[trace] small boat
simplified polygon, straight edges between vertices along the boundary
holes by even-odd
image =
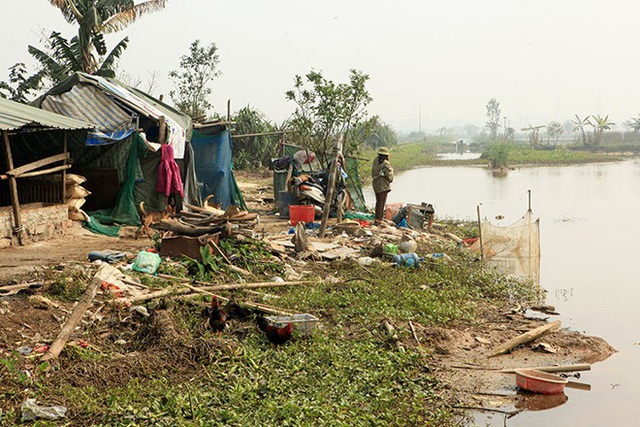
[[[516,377],[516,383],[519,388],[536,393],[547,394],[556,394],[563,393],[565,385],[568,383],[568,380],[556,375],[533,369],[518,369],[515,371]]]

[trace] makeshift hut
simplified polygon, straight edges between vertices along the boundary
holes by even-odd
[[[0,126],[4,156],[0,156],[0,247],[4,247],[17,243],[22,245],[31,240],[39,240],[50,237],[57,231],[64,230],[68,221],[68,210],[64,202],[66,198],[67,170],[71,167],[69,146],[71,141],[87,139],[87,130],[93,126],[88,123],[15,102],[0,98]]]
[[[272,165],[274,172],[274,199],[276,202],[276,208],[281,208],[284,203],[281,199],[286,196],[287,184],[288,180],[302,173],[309,173],[313,174],[328,170],[329,165],[321,164],[314,153],[296,145],[281,143],[280,148],[281,157],[273,160]],[[366,161],[366,159],[362,159],[352,156],[344,156],[346,177],[343,182],[350,196],[353,201],[354,207],[357,212],[365,213],[369,212],[362,190],[362,185],[358,166],[361,161]],[[281,215],[286,212],[281,210]]]
[[[164,181],[163,153],[178,165],[180,178],[184,192],[177,202],[201,206],[201,197],[197,188],[192,150],[189,141],[192,128],[191,118],[145,93],[116,80],[80,73],[75,73],[32,103],[37,107],[91,123],[93,127],[86,138],[70,141],[69,149],[73,163],[72,171],[87,178],[85,186],[92,194],[87,197],[85,209],[103,223],[140,225],[138,209],[140,202],[144,202],[146,211],[160,210],[166,208],[168,191],[161,190],[158,180]]]

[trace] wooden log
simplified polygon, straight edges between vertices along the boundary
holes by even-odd
[[[101,280],[96,275],[85,291],[80,300],[74,309],[60,332],[48,350],[41,359],[41,361],[46,361],[57,358],[64,347],[74,329],[79,325],[85,312],[92,303],[92,301],[96,294],[98,288],[101,284]]]
[[[200,227],[190,226],[173,219],[164,219],[152,225],[155,228],[167,231],[172,231],[176,234],[193,237],[198,237],[207,234],[211,234],[221,232],[227,236],[231,235],[231,224],[228,223],[220,225],[205,227]]]
[[[511,350],[519,345],[532,341],[549,333],[559,330],[561,326],[561,322],[560,320],[538,327],[523,334],[502,344],[490,352],[487,357],[492,357],[509,352]]]
[[[554,365],[550,366],[530,367],[526,367],[503,369],[498,372],[505,373],[515,373],[515,370],[520,369],[532,369],[536,370],[550,373],[565,372],[586,371],[591,370],[591,364],[575,364],[571,365]]]

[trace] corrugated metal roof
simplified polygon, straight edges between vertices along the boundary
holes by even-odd
[[[8,100],[0,97],[0,130],[16,130],[26,126],[30,126],[41,127],[51,129],[71,130],[90,129],[94,127],[92,125],[76,119],[71,118],[23,104]]]

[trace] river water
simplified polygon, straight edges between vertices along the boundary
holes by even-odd
[[[523,167],[512,171],[505,177],[495,177],[484,167],[431,167],[412,170],[397,175],[387,203],[433,203],[437,218],[477,220],[477,205],[480,205],[481,217],[490,219],[494,224],[509,225],[519,219],[528,208],[528,190],[531,190],[531,208],[540,221],[541,266],[540,271],[540,285],[548,291],[546,303],[556,307],[563,326],[586,334],[601,337],[619,351],[604,362],[594,364],[591,371],[583,372],[579,381],[591,384],[591,392],[566,388],[567,402],[555,408],[541,411],[526,411],[508,420],[507,426],[640,426],[640,245],[640,228],[635,216],[640,214],[640,160],[635,158],[616,163],[544,167]],[[477,425],[504,426],[503,416],[488,416],[476,421]],[[364,194],[370,206],[376,202],[369,186]],[[499,221],[494,218],[500,215],[505,217]]]

